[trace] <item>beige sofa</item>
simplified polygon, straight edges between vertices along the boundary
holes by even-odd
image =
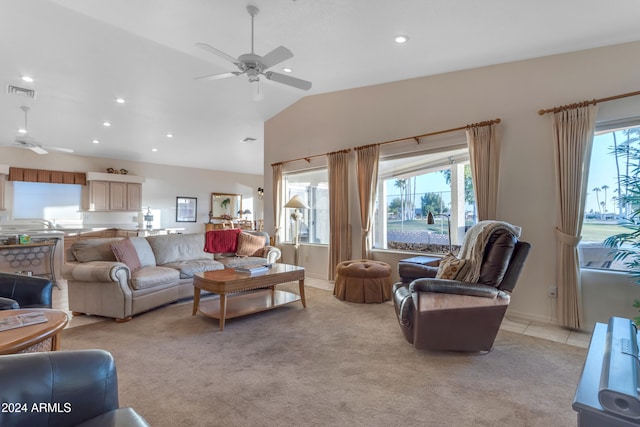
[[[193,273],[259,263],[263,264],[274,263],[282,256],[279,249],[268,245],[269,237],[265,232],[246,232],[265,238],[265,248],[261,257],[236,257],[234,253],[212,254],[204,251],[205,241],[205,233],[189,234],[176,234],[130,238],[142,267],[133,271],[126,263],[116,261],[111,245],[123,238],[103,238],[78,240],[69,249],[61,272],[68,284],[69,309],[76,314],[90,314],[114,318],[117,321],[128,321],[135,315],[168,303],[193,296]]]

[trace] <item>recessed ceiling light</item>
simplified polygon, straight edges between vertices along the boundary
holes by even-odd
[[[27,132],[27,130],[22,128],[17,130],[19,131],[18,132],[21,134],[26,134]]]
[[[31,83],[35,80],[30,76],[24,75],[20,78],[25,82]]]
[[[98,144],[101,142],[97,139],[93,139],[92,142],[94,144]]]
[[[152,150],[152,152],[156,152],[159,150],[156,148],[152,148],[151,152]]]
[[[292,68],[288,67],[285,67],[284,66],[283,71],[287,73],[291,73],[293,71]]]
[[[107,121],[105,121],[104,123],[103,121],[103,126],[108,127],[112,126],[111,125],[111,123]]]
[[[116,98],[116,100],[115,101],[120,104],[124,104],[126,102],[125,99],[121,98]]]
[[[399,35],[395,37],[395,42],[399,44],[401,44],[406,43],[409,39],[410,38],[406,35]]]
[[[171,133],[167,133],[166,136],[168,138],[173,138],[174,135]]]

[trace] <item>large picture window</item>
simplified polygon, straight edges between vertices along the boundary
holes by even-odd
[[[329,244],[329,206],[328,183],[328,173],[326,168],[284,174],[284,203],[296,195],[300,196],[310,208],[301,210],[302,217],[299,223],[299,243]],[[293,241],[294,237],[293,229],[295,222],[291,219],[292,209],[283,208],[284,227],[285,241]]]
[[[640,207],[633,203],[633,194],[638,190],[632,187],[627,177],[637,176],[640,165],[640,118],[612,123],[599,124],[593,142],[589,173],[581,242],[579,246],[580,262],[582,268],[618,270],[627,270],[625,261],[615,259],[616,251],[604,245],[605,239],[610,236],[630,232],[629,225],[637,225],[640,218],[634,217],[632,213]],[[629,249],[631,245],[625,244],[622,248]]]
[[[374,225],[374,247],[380,249],[388,249],[429,252],[448,252],[450,239],[454,250],[460,245],[469,226],[477,222],[475,201],[469,161],[468,148],[445,149],[436,152],[413,154],[381,159],[379,165],[378,194],[376,204],[376,217]],[[434,216],[435,224],[427,224],[427,216],[430,211]]]

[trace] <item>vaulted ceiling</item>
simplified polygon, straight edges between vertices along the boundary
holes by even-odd
[[[0,0],[0,76],[3,83],[37,91],[34,99],[6,92],[0,93],[0,145],[11,144],[25,122],[20,106],[29,106],[28,134],[44,146],[72,148],[75,154],[259,174],[263,172],[263,122],[305,96],[630,41],[640,40],[640,3],[636,0],[540,0],[533,2],[506,0],[347,0],[53,0]],[[251,20],[246,8],[249,3],[261,9],[255,19],[255,53],[264,55],[282,44],[291,50],[295,56],[271,68],[280,74],[285,66],[293,69],[291,75],[314,83],[308,92],[270,81],[261,81],[264,100],[254,102],[246,75],[213,81],[195,80],[200,76],[237,70],[232,64],[195,46],[197,42],[207,43],[234,57],[251,52]],[[409,36],[409,42],[397,45],[393,39],[400,34]],[[20,80],[25,75],[34,77],[31,83]],[[115,102],[118,96],[126,101],[122,104]],[[240,142],[249,136],[254,142]]]

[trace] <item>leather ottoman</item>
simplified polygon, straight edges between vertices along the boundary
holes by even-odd
[[[362,259],[356,260],[345,261],[337,265],[334,290],[334,294],[338,299],[350,302],[361,303],[380,303],[391,299],[391,268],[389,264],[382,262]]]

